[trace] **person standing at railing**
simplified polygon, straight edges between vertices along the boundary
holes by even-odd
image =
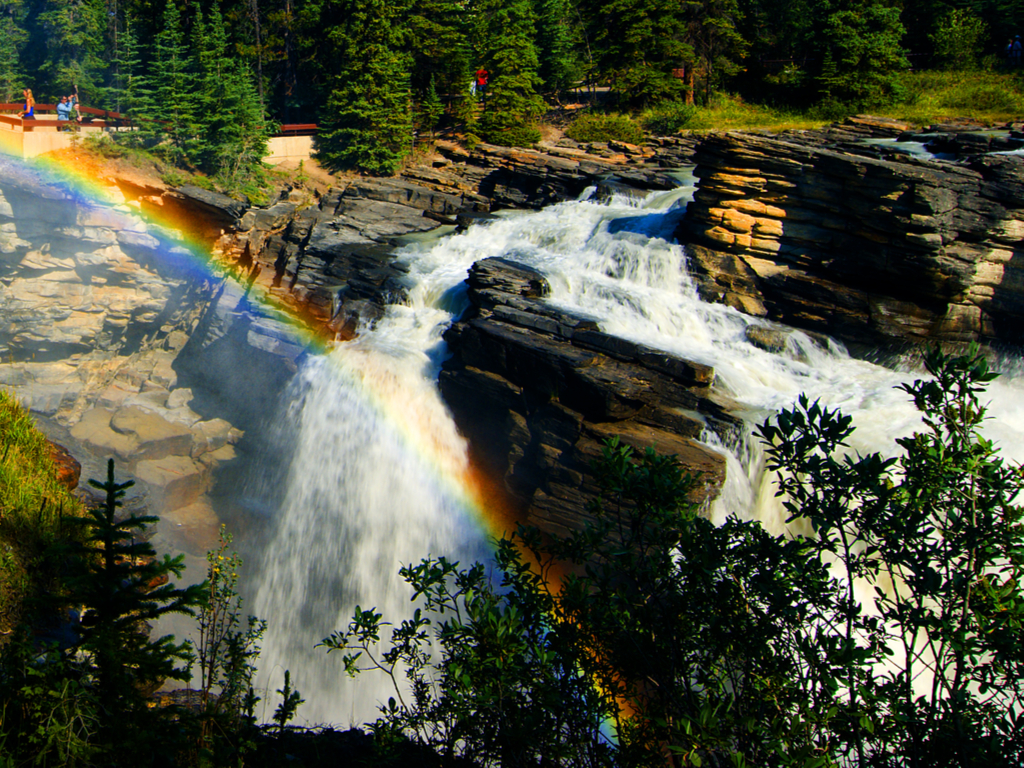
[[[70,121],[72,106],[67,96],[62,96],[59,103],[56,105],[57,121]],[[64,126],[60,126],[59,130],[65,130]]]
[[[31,89],[24,89],[23,93],[24,97],[24,110],[21,116],[24,119],[34,119],[34,109],[35,101]]]
[[[81,113],[79,107],[79,103],[77,91],[77,85],[76,88],[76,92],[68,96],[67,98],[69,106],[69,119],[76,123],[81,123]]]

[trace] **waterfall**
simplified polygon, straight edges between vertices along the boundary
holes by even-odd
[[[465,308],[464,279],[471,264],[499,255],[539,269],[550,280],[552,304],[598,321],[602,330],[715,367],[718,386],[744,406],[751,425],[806,393],[852,416],[857,429],[852,450],[894,453],[896,437],[909,434],[920,424],[916,410],[897,386],[920,375],[914,370],[894,370],[851,358],[838,343],[823,344],[798,331],[789,334],[784,351],[771,353],[749,342],[746,329],[759,321],[722,305],[702,303],[687,272],[685,249],[671,239],[692,190],[684,188],[639,199],[569,201],[537,212],[512,212],[432,244],[407,245],[399,254],[408,267],[409,302],[389,308],[384,318],[327,357],[309,360],[292,385],[280,430],[290,463],[267,475],[280,480],[261,565],[253,580],[254,611],[271,622],[260,666],[272,692],[287,667],[307,700],[299,715],[312,722],[359,723],[375,718],[376,703],[391,694],[372,676],[355,685],[312,644],[346,624],[355,604],[375,607],[397,623],[411,605],[396,575],[399,566],[432,553],[466,561],[485,553],[486,538],[458,490],[458,479],[465,468],[465,449],[436,392],[436,375],[445,350],[440,333]],[[727,454],[728,482],[712,513],[718,520],[731,513],[760,519],[775,533],[785,528],[757,447],[751,440],[724,446],[711,434],[706,439]],[[1008,375],[989,388],[993,419],[987,432],[1011,459],[1024,460],[1024,380],[1015,359],[1001,364]]]

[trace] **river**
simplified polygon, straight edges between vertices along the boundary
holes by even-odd
[[[511,212],[432,243],[405,246],[399,256],[408,266],[409,302],[389,307],[385,317],[327,355],[309,359],[287,390],[261,461],[256,460],[243,491],[248,508],[262,510],[263,521],[249,545],[246,593],[252,611],[271,622],[259,668],[270,710],[286,667],[306,699],[298,718],[311,723],[359,724],[374,718],[377,704],[391,694],[383,675],[348,681],[339,664],[313,645],[345,624],[355,606],[375,607],[396,623],[412,606],[397,574],[399,566],[430,554],[467,561],[487,556],[487,535],[458,484],[466,465],[466,450],[438,394],[436,378],[446,350],[440,334],[466,307],[464,279],[473,262],[498,255],[540,269],[551,283],[550,303],[598,321],[604,331],[715,367],[717,386],[744,405],[751,426],[805,393],[851,415],[857,428],[853,449],[894,453],[896,437],[911,433],[919,423],[917,413],[897,386],[920,375],[909,363],[891,362],[887,367],[851,358],[837,342],[824,344],[798,331],[789,335],[785,351],[773,354],[748,342],[746,328],[757,321],[725,306],[701,302],[687,272],[685,249],[671,238],[693,190],[684,175],[679,189],[638,199],[582,200],[555,205],[538,212]],[[759,519],[773,532],[786,528],[755,443],[747,437],[726,445],[710,433],[705,440],[728,456],[728,480],[710,514],[719,521],[729,514]],[[1019,359],[1007,358],[998,365],[1007,374],[990,387],[991,411],[988,433],[1014,461],[1024,460],[1024,384]]]

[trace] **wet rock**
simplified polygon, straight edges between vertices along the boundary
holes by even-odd
[[[530,520],[549,532],[561,532],[581,526],[587,515],[586,507],[599,488],[590,463],[600,456],[602,440],[615,435],[641,449],[650,446],[679,456],[685,467],[701,474],[698,502],[714,498],[724,478],[724,459],[695,440],[707,425],[726,434],[737,426],[728,401],[713,391],[713,369],[601,333],[592,321],[578,318],[545,305],[541,300],[550,288],[536,271],[507,259],[493,258],[476,263],[470,271],[468,295],[474,307],[444,334],[453,356],[443,366],[439,385],[461,431],[469,437],[475,457],[493,476],[502,478],[505,487]]]
[[[777,353],[785,350],[789,333],[787,331],[762,325],[749,325],[744,332],[745,338],[752,344],[768,352]]]

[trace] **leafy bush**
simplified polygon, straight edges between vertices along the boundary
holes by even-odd
[[[482,119],[479,128],[485,140],[489,143],[500,146],[515,147],[529,147],[538,142],[541,137],[539,130],[532,125],[514,125],[507,127],[488,126]]]
[[[635,121],[626,115],[590,113],[581,115],[565,129],[565,135],[575,141],[583,143],[617,141],[640,145],[644,140],[643,131]]]
[[[699,111],[695,105],[677,101],[664,103],[645,113],[642,118],[643,127],[649,132],[655,135],[664,136],[674,134],[686,127],[695,118]]]
[[[795,409],[780,413],[776,425],[762,424],[769,468],[780,471],[779,487],[790,515],[810,520],[816,535],[806,540],[810,548],[835,562],[834,571],[845,592],[835,607],[833,629],[838,641],[834,657],[841,669],[835,703],[847,721],[842,737],[850,750],[887,755],[892,765],[1015,765],[1024,757],[1024,660],[1019,653],[1024,636],[1024,603],[1019,578],[1024,559],[1021,522],[1024,511],[1013,503],[1023,486],[1019,470],[1004,463],[992,443],[977,433],[986,415],[978,395],[994,376],[976,347],[956,358],[933,352],[924,361],[932,378],[903,386],[922,414],[926,430],[897,441],[904,452],[900,458],[844,455],[846,440],[853,431],[849,418],[802,398]],[[875,612],[866,612],[854,592],[857,581],[873,587]]]
[[[948,69],[965,70],[976,68],[979,56],[984,46],[986,31],[984,22],[970,10],[960,9],[952,9],[938,21],[935,31],[931,36],[936,54]]]
[[[790,539],[769,535],[758,523],[731,518],[717,528],[686,501],[694,480],[683,475],[675,459],[609,442],[599,469],[603,492],[592,525],[563,539],[526,528],[499,542],[495,561],[501,583],[493,585],[482,563],[464,569],[439,557],[401,570],[420,605],[413,618],[392,629],[384,651],[378,649],[386,623],[375,610],[358,609],[350,625],[322,642],[329,650],[342,650],[350,674],[371,668],[389,675],[396,691],[374,728],[387,744],[406,736],[449,759],[463,757],[481,765],[663,766],[669,757],[678,765],[865,766],[1019,765],[1024,755],[1024,606],[1018,576],[1024,566],[1021,508],[1014,504],[1022,478],[977,431],[985,415],[978,396],[993,375],[975,349],[958,358],[932,353],[924,361],[932,378],[903,387],[921,411],[926,429],[900,441],[903,457],[844,456],[851,419],[805,399],[759,429],[791,518],[809,521],[815,535]],[[874,610],[868,610],[856,591],[861,584],[874,590]],[[616,743],[604,740],[599,725],[606,717],[615,725]],[[551,576],[556,567],[566,574],[556,586]]]

